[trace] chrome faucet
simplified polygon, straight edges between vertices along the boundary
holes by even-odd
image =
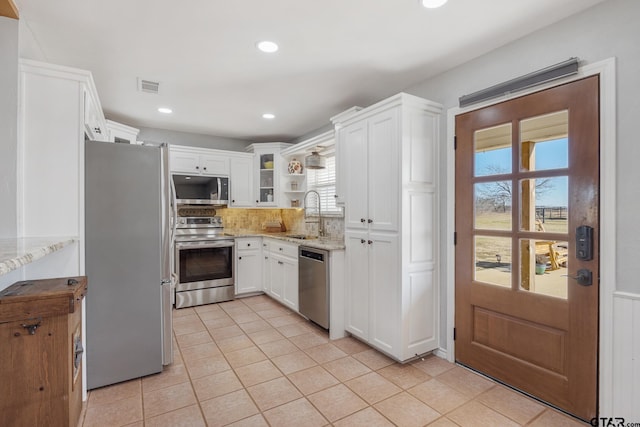
[[[321,204],[320,197],[319,193],[315,190],[310,190],[305,193],[303,200],[304,207],[305,211],[305,219],[309,218],[310,216],[308,212],[307,200],[307,196],[311,193],[315,193],[317,202],[318,217],[317,221],[311,221],[307,220],[306,223],[310,223],[314,222],[318,224],[318,237],[322,237],[326,235],[325,234],[323,219],[321,212]]]

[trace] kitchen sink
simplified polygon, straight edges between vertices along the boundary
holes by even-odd
[[[304,240],[317,239],[317,237],[316,236],[312,236],[306,235],[299,234],[295,235],[287,235],[286,237],[295,239]]]

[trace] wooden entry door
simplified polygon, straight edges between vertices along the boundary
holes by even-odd
[[[456,327],[455,357],[458,362],[536,397],[585,420],[597,416],[598,341],[599,137],[599,79],[594,76],[456,116],[456,265],[455,269]]]

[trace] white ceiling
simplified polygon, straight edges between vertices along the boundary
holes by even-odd
[[[355,105],[366,106],[426,79],[595,4],[603,0],[451,0],[441,9],[425,9],[415,0],[186,0],[17,0],[21,21],[34,37],[20,52],[39,51],[48,62],[90,70],[93,74],[106,117],[129,125],[184,131],[257,141],[290,140],[329,123],[330,117]],[[160,95],[137,92],[137,77],[161,82]],[[263,38],[277,42],[281,48],[276,54],[265,54],[255,49],[255,43]],[[157,112],[159,106],[171,107],[175,113],[167,116]],[[268,121],[260,116],[265,112],[275,113],[276,119]]]

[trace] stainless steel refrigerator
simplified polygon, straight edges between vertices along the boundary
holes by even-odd
[[[88,279],[88,290],[86,299],[87,375],[88,390],[159,372],[163,366],[172,362],[171,319],[171,262],[170,189],[168,166],[168,154],[166,146],[151,146],[85,141],[85,268]]]

